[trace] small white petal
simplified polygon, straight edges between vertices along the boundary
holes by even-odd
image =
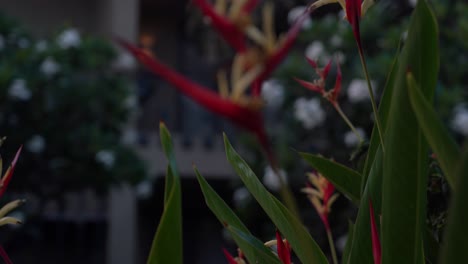
[[[275,79],[271,79],[264,82],[263,82],[261,91],[261,95],[262,97],[265,101],[267,105],[272,107],[274,108],[279,107],[283,103],[284,97],[284,88],[281,83],[281,82]]]
[[[356,135],[353,131],[349,131],[345,133],[344,137],[344,141],[345,145],[349,147],[353,147],[357,146],[360,142],[359,138]],[[361,128],[356,128],[356,129],[361,138],[365,138],[366,136],[365,131]]]
[[[9,96],[15,99],[26,101],[30,99],[32,95],[32,93],[29,89],[26,84],[26,81],[22,79],[15,79],[10,86],[8,92]]]
[[[365,101],[369,99],[370,97],[368,90],[367,83],[367,81],[363,79],[354,79],[354,81],[353,79],[348,87],[347,92],[347,93],[349,100],[352,103],[356,103]],[[375,82],[371,81],[372,86],[375,91]]]
[[[233,202],[235,206],[239,208],[245,206],[249,199],[250,199],[251,195],[248,190],[244,187],[243,187],[236,189],[233,194]]]
[[[71,28],[64,31],[58,36],[57,41],[58,45],[63,49],[67,49],[73,47],[77,47],[79,46],[81,42],[81,38],[79,32],[75,29]]]
[[[295,23],[298,18],[307,10],[307,7],[305,6],[298,6],[293,8],[289,11],[287,19],[288,19],[288,23],[291,25]],[[309,17],[303,22],[302,27],[304,29],[309,29],[312,25],[312,21],[310,17]]]
[[[47,57],[41,64],[40,66],[40,70],[46,77],[50,77],[54,75],[60,71],[61,69],[60,65],[51,57]]]
[[[115,155],[113,151],[107,150],[102,150],[98,152],[95,157],[96,161],[103,165],[106,169],[110,169],[114,166],[115,160]]]
[[[297,120],[301,122],[306,129],[312,129],[322,124],[325,119],[325,111],[321,107],[319,99],[315,98],[308,100],[305,98],[300,98],[295,101],[294,106],[294,115]]]
[[[29,151],[32,153],[42,153],[45,148],[45,140],[42,136],[38,135],[34,135],[25,145],[28,151]]]
[[[263,181],[264,185],[271,190],[275,191],[279,191],[281,187],[281,184],[277,174],[275,172],[270,166],[266,166]],[[279,175],[284,182],[287,183],[287,176],[285,171],[284,170],[280,170]]]
[[[451,122],[451,126],[453,130],[465,136],[468,136],[468,108],[467,108],[463,105],[457,105],[454,109],[454,116]]]

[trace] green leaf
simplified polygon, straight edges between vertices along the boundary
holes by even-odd
[[[357,172],[347,167],[333,161],[324,158],[320,156],[306,153],[299,153],[302,157],[308,164],[319,172],[331,182],[334,184],[337,189],[351,199],[354,203],[359,204],[361,193],[360,189],[361,183],[361,175]]]
[[[382,127],[383,132],[383,136],[385,136],[385,132],[387,127],[387,123],[390,106],[392,99],[393,89],[398,69],[398,55],[400,50],[399,46],[397,50],[397,55],[394,60],[392,64],[391,69],[384,87],[384,91],[380,101],[379,106],[378,112]],[[366,185],[367,179],[369,175],[370,170],[372,166],[378,149],[380,145],[380,141],[379,136],[378,129],[376,124],[374,124],[369,144],[369,147],[362,174],[361,188],[361,192],[363,192]]]
[[[467,252],[468,238],[467,236],[468,232],[468,211],[466,208],[466,203],[468,199],[468,144],[465,144],[465,149],[463,157],[460,161],[457,174],[456,175],[456,182],[454,190],[454,194],[449,212],[449,217],[446,228],[445,235],[444,244],[442,248],[440,263],[444,264],[459,263],[468,263],[468,256]]]
[[[425,229],[426,209],[426,191],[428,171],[428,156],[429,146],[425,140],[409,101],[406,79],[406,72],[409,70],[414,73],[415,78],[420,85],[423,94],[430,101],[432,100],[437,81],[439,63],[438,50],[438,36],[436,20],[429,8],[426,0],[419,0],[411,19],[407,38],[399,61],[398,72],[395,81],[384,140],[386,147],[383,160],[382,211],[382,263],[424,263],[423,248],[423,233]]]
[[[369,173],[368,180],[365,186],[360,203],[358,213],[354,227],[353,240],[347,263],[358,264],[367,263],[371,264],[374,263],[372,251],[372,246],[370,222],[369,200],[372,200],[375,213],[381,212],[382,173],[383,165],[383,154],[380,146],[379,145],[372,166]]]
[[[410,72],[407,76],[408,92],[411,104],[416,115],[417,119],[426,139],[435,153],[442,169],[443,170],[448,182],[452,188],[454,187],[456,170],[458,162],[461,154],[458,146],[444,126],[444,125],[438,117],[434,109],[421,92],[419,85],[416,82],[412,74]]]
[[[346,264],[352,247],[352,246],[354,234],[354,224],[350,221],[349,220],[348,227],[348,231],[346,243],[344,250],[343,249],[342,259],[341,263]]]
[[[180,179],[176,169],[177,168],[170,135],[164,124],[160,124],[160,136],[164,151],[169,161],[166,178],[165,190],[164,209],[155,235],[153,241],[147,262],[148,264],[161,263],[167,263],[182,264],[183,260],[182,259],[183,252],[182,247],[182,220],[181,197]]]
[[[238,229],[233,226],[226,226],[227,230],[230,232],[237,244],[241,249],[243,253],[249,261],[249,263],[281,264],[281,262],[277,256],[273,254],[271,250],[268,248],[259,240],[252,235],[247,233],[245,233]],[[249,255],[255,256],[254,260],[250,260]]]
[[[306,264],[311,263],[316,264],[327,263],[327,260],[320,248],[310,235],[306,228],[302,224],[294,215],[271,194],[265,188],[254,173],[249,167],[247,163],[238,155],[229,142],[225,134],[224,139],[226,150],[227,159],[233,167],[247,188],[276,226],[281,233],[289,242],[292,248],[302,263]]]
[[[207,204],[211,211],[215,214],[218,219],[227,229],[231,234],[237,245],[242,251],[250,263],[280,263],[279,259],[266,247],[264,246],[262,242],[255,238],[236,215],[223,200],[213,189],[205,179],[200,175],[199,171],[195,167],[195,172]]]

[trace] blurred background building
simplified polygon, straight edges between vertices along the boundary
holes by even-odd
[[[143,70],[125,53],[121,53],[117,61],[117,71],[125,74],[134,80],[133,84],[138,103],[138,109],[132,113],[123,133],[128,136],[130,145],[146,163],[149,179],[134,187],[124,183],[111,188],[108,197],[99,197],[90,189],[65,194],[65,206],[59,207],[51,204],[38,223],[42,233],[31,238],[26,235],[7,241],[5,245],[15,263],[28,263],[34,261],[53,263],[143,263],[146,259],[162,208],[162,197],[164,182],[161,176],[165,176],[165,159],[160,149],[158,131],[159,121],[164,121],[174,135],[177,156],[183,181],[184,196],[190,199],[184,201],[184,222],[187,263],[220,263],[222,240],[221,227],[207,210],[193,174],[192,164],[196,164],[205,177],[212,179],[215,185],[225,191],[225,197],[229,202],[231,191],[227,179],[233,175],[226,161],[220,134],[213,138],[215,131],[223,131],[222,122],[204,111],[151,74]],[[187,0],[140,0],[122,1],[118,0],[82,1],[35,1],[21,0],[17,1],[4,1],[0,3],[0,12],[17,20],[38,39],[56,33],[62,26],[71,26],[79,32],[106,38],[110,41],[116,36],[141,45],[168,64],[212,87],[214,67],[208,67],[210,62],[197,53],[196,43],[185,42],[187,27]],[[150,191],[150,198],[138,199],[139,192],[147,196]],[[197,243],[201,238],[205,243]]]
[[[21,228],[1,228],[0,240],[15,263],[144,263],[161,213],[166,162],[160,147],[158,133],[159,121],[164,121],[174,136],[176,156],[182,179],[183,198],[185,263],[224,263],[221,247],[235,247],[223,234],[221,226],[206,207],[193,173],[192,164],[196,164],[198,168],[228,203],[234,206],[254,233],[267,238],[273,229],[246,190],[241,188],[226,160],[221,140],[221,131],[236,135],[237,147],[270,189],[264,175],[265,163],[252,140],[239,134],[230,124],[205,111],[164,82],[141,67],[126,53],[119,51],[114,60],[106,46],[117,36],[136,43],[157,58],[188,77],[215,90],[216,71],[220,65],[229,64],[232,54],[189,0],[92,0],[45,1],[17,0],[0,2],[0,12],[19,21],[38,41],[35,50],[44,48],[41,39],[59,39],[67,35],[65,46],[73,46],[77,37],[82,36],[83,47],[74,51],[50,43],[46,55],[26,50],[27,42],[14,30],[7,37],[0,24],[0,127],[15,144],[25,143],[27,151],[20,159],[9,199],[24,197],[28,198],[27,208],[39,208],[41,212],[27,220]],[[290,148],[319,153],[358,168],[361,150],[356,138],[329,105],[317,95],[300,87],[290,76],[311,80],[313,72],[304,59],[305,54],[323,64],[333,58],[342,65],[343,87],[339,100],[343,109],[364,137],[369,136],[373,125],[369,100],[352,34],[337,5],[325,7],[314,14],[311,21],[306,23],[294,49],[264,88],[266,125],[281,164],[288,173],[288,180],[296,191],[304,186],[304,172],[310,170]],[[468,134],[467,75],[468,4],[463,1],[432,0],[438,21],[445,24],[440,33],[442,65],[436,103],[439,114],[460,140]],[[377,95],[383,90],[388,69],[395,55],[397,44],[405,39],[407,19],[416,1],[410,0],[381,0],[366,16],[361,25],[362,37]],[[51,120],[54,115],[47,112],[44,116],[36,102],[52,101],[41,93],[51,89],[61,95],[65,89],[80,87],[81,81],[86,84],[83,94],[71,92],[59,121]],[[276,32],[285,32],[296,15],[307,2],[299,0],[276,0],[275,5]],[[354,212],[345,199],[339,199],[330,220],[338,246],[346,240],[347,221]],[[327,244],[320,221],[305,199],[298,199],[304,219],[319,244]],[[63,160],[54,158],[57,152],[75,157],[70,162],[80,162],[86,170],[77,165],[55,170],[57,175],[50,177],[52,170],[43,166],[45,157],[53,168],[63,166]],[[60,146],[43,152],[39,151],[49,139],[39,133],[63,131],[72,134],[48,134]],[[87,108],[74,126],[65,122],[74,118],[67,105],[73,106],[74,96],[79,103],[71,109]],[[87,179],[43,186],[44,181],[51,182],[69,174]],[[144,160],[147,177],[134,165]],[[108,175],[111,183],[92,182],[103,175]],[[2,152],[5,165],[13,150]],[[12,70],[6,66],[6,61],[20,65]],[[124,89],[128,85],[132,89],[128,101]],[[120,109],[123,103],[132,105],[129,111]],[[84,35],[89,35],[104,39],[105,44]],[[114,154],[120,149],[126,158]],[[5,109],[12,109],[13,113],[5,115]],[[21,122],[33,124],[26,129]],[[44,126],[41,120],[53,123]],[[102,76],[105,83],[97,82]],[[139,160],[132,157],[134,151]]]

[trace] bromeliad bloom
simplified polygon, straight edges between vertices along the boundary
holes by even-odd
[[[334,185],[330,182],[318,172],[314,172],[312,173],[307,173],[308,179],[307,187],[303,188],[302,192],[306,193],[309,200],[312,204],[316,210],[325,226],[327,230],[330,230],[330,224],[329,226],[328,216],[331,210],[331,207],[336,200],[340,194],[333,194],[335,189]]]
[[[377,227],[375,222],[373,205],[371,200],[369,200],[369,205],[370,219],[371,227],[372,247],[374,260],[374,264],[380,264],[381,262],[381,245],[378,233]]]
[[[200,7],[204,14],[210,18],[213,25],[220,33],[238,52],[235,56],[233,62],[230,82],[228,82],[226,73],[222,70],[217,73],[219,94],[188,79],[171,69],[132,44],[122,40],[117,41],[129,51],[143,64],[155,74],[160,76],[184,94],[209,110],[231,120],[239,126],[255,134],[266,152],[273,166],[277,166],[269,146],[267,137],[263,125],[263,120],[260,110],[263,105],[260,95],[261,84],[272,72],[284,58],[296,39],[302,25],[309,13],[305,12],[296,22],[284,38],[277,40],[274,34],[273,19],[273,8],[272,4],[266,4],[263,14],[263,32],[252,26],[240,29],[238,20],[249,20],[245,18],[258,1],[234,1],[227,12],[226,3],[220,0],[215,9],[204,0],[194,0],[195,4]],[[252,47],[247,48],[244,41],[239,41],[241,35],[251,37],[253,42],[257,44]],[[252,86],[253,88],[251,95],[246,94],[247,89]]]
[[[318,0],[312,4],[309,8],[313,10],[322,6],[333,3],[339,3],[345,12],[346,18],[353,28],[353,32],[359,47],[361,49],[360,33],[359,26],[359,21],[362,15],[364,15],[370,7],[374,4],[375,0],[363,0],[365,1],[359,0]]]
[[[256,135],[259,141],[271,158],[272,153],[269,146],[267,137],[264,129],[262,116],[259,110],[262,104],[261,98],[242,96],[242,93],[234,91],[236,99],[230,98],[227,89],[228,84],[223,75],[219,76],[220,82],[220,94],[217,93],[190,80],[161,63],[148,55],[140,49],[120,39],[120,44],[128,50],[143,64],[154,73],[162,77],[181,92],[209,110],[231,120],[232,122]],[[245,84],[250,82],[244,80],[250,76],[244,76],[239,79],[234,79],[234,87],[240,87],[242,90]]]
[[[328,216],[331,210],[331,207],[338,197],[338,194],[333,194],[335,189],[334,185],[330,182],[318,172],[310,173],[307,174],[309,181],[306,188],[303,188],[302,191],[307,194],[307,196],[315,208],[325,226],[326,231],[329,244],[334,264],[338,264],[338,260],[336,252],[333,238],[331,229],[329,223]]]
[[[217,0],[214,7],[205,0],[193,0],[193,3],[202,11],[205,16],[209,18],[212,25],[227,42],[235,49],[239,52],[245,52],[247,49],[246,37],[244,31],[252,25],[252,19],[250,14],[257,4],[259,0],[249,0],[233,1],[229,9],[226,0]]]
[[[309,64],[314,68],[318,78],[310,82],[295,78],[296,81],[304,87],[310,90],[318,93],[325,99],[330,102],[335,109],[350,128],[356,136],[360,142],[364,141],[361,135],[348,118],[341,108],[338,101],[338,97],[341,90],[342,73],[339,64],[340,63],[336,63],[337,67],[337,72],[335,82],[333,89],[327,91],[325,88],[326,80],[330,71],[332,63],[332,60],[329,61],[327,65],[323,68],[319,68],[316,61],[306,57]]]
[[[312,91],[316,92],[320,94],[334,106],[338,105],[337,99],[341,89],[341,84],[342,76],[340,67],[337,62],[337,74],[335,82],[334,88],[329,91],[325,91],[325,83],[332,65],[332,60],[329,61],[327,65],[323,68],[319,68],[316,61],[306,57],[306,59],[308,62],[314,69],[316,73],[319,78],[312,81],[313,82],[309,82],[299,79],[295,78],[296,81],[304,87]]]
[[[283,60],[295,41],[301,29],[303,23],[307,20],[309,13],[307,10],[297,19],[287,34],[284,36],[276,37],[274,29],[274,6],[270,3],[265,4],[262,11],[262,29],[257,28],[252,22],[253,20],[250,14],[258,4],[258,0],[240,0],[232,1],[229,7],[226,0],[216,0],[214,6],[210,5],[206,0],[193,0],[193,3],[202,11],[204,15],[210,19],[212,25],[226,41],[238,52],[234,59],[234,67],[237,67],[237,72],[243,72],[251,69],[250,75],[255,75],[255,79],[252,82],[253,88],[252,92],[254,96],[259,96],[261,91],[261,85],[281,62]],[[248,45],[247,40],[250,40],[254,45]]]
[[[15,200],[3,206],[0,210],[0,226],[8,224],[21,224],[21,221],[13,217],[6,216],[7,214],[21,205],[26,201],[24,200]],[[13,160],[7,170],[3,176],[0,180],[0,197],[3,195],[12,178],[15,167],[22,149],[22,145],[18,150]],[[12,262],[8,256],[2,245],[0,245],[0,256],[4,261],[4,262],[8,264]],[[0,157],[0,173],[2,169],[2,161]],[[0,145],[4,142],[4,138],[0,140]]]
[[[271,247],[275,245],[277,246],[277,251],[278,257],[280,260],[282,264],[291,264],[291,248],[289,242],[285,239],[282,238],[281,235],[277,229],[276,234],[276,240],[272,240],[264,243],[266,247]]]
[[[309,9],[313,10],[327,4],[335,3],[339,3],[345,12],[346,14],[346,18],[352,27],[354,36],[356,41],[361,62],[366,78],[368,89],[369,94],[371,99],[372,108],[374,113],[376,123],[383,152],[384,148],[383,136],[376,105],[375,101],[371,82],[364,55],[360,34],[360,28],[359,24],[362,15],[364,15],[371,5],[372,6],[374,4],[374,0],[319,0],[310,5]]]
[[[238,252],[238,256],[236,257],[232,256],[225,248],[223,248],[223,252],[225,256],[228,261],[229,264],[246,264],[246,262],[244,259],[244,257],[242,252],[239,248]]]

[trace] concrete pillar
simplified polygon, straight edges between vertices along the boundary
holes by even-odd
[[[137,201],[134,190],[129,184],[122,184],[121,185],[115,186],[110,190],[108,204],[108,220],[107,255],[107,263],[112,264],[130,264],[137,263],[137,259],[136,252],[138,239],[137,236],[137,207],[136,205]]]

